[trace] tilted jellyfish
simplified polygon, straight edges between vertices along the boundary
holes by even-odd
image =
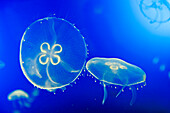
[[[131,106],[135,102],[136,96],[136,90],[134,86],[134,85],[142,83],[145,83],[146,77],[146,75],[144,71],[140,68],[136,66],[126,62],[120,59],[116,58],[102,58],[96,57],[89,60],[86,65],[86,68],[94,77],[103,82],[104,90],[104,95],[102,103],[104,104],[105,101],[107,96],[106,85],[109,84],[117,85],[122,86],[122,88],[116,96],[117,97],[125,87],[129,86],[132,92],[132,98],[130,104]]]
[[[85,64],[87,54],[87,50],[85,41],[79,30],[72,24],[64,19],[52,17],[45,17],[47,18],[40,19],[34,22],[28,27],[23,35],[20,45],[20,62],[21,68],[26,78],[35,86],[39,88],[48,90],[49,91],[54,91],[59,88],[61,88],[65,89],[65,85],[66,86],[75,81],[76,79],[80,74]]]

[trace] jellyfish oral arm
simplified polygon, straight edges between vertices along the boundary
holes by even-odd
[[[132,98],[130,102],[130,106],[132,106],[134,103],[136,99],[136,90],[134,86],[129,87],[131,88],[132,94]]]
[[[103,83],[104,93],[102,104],[104,104],[107,97],[107,93],[106,84]]]
[[[46,71],[48,77],[51,82],[55,84],[59,84],[55,82],[54,82],[50,76],[48,69],[49,65],[49,61],[47,64]]]
[[[116,99],[118,97],[126,86],[123,86],[122,88],[116,96]]]

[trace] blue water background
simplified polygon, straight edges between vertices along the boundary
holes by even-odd
[[[88,45],[89,52],[88,59],[95,57],[106,57],[110,58],[112,57],[119,58],[136,65],[142,68],[146,73],[147,77],[146,81],[147,85],[143,89],[139,88],[136,100],[133,106],[129,105],[131,97],[131,92],[127,88],[118,98],[114,98],[120,89],[120,87],[116,90],[113,88],[108,88],[108,97],[104,105],[102,105],[103,92],[103,88],[98,81],[94,83],[95,79],[90,77],[80,77],[80,80],[77,80],[73,87],[68,86],[64,93],[60,90],[57,90],[55,95],[45,90],[40,90],[40,94],[31,105],[31,108],[25,108],[20,111],[27,113],[104,113],[116,113],[120,112],[125,113],[145,113],[149,112],[160,113],[166,113],[170,112],[170,80],[167,72],[170,71],[170,36],[162,36],[154,34],[146,29],[140,22],[135,15],[133,9],[129,0],[43,0],[22,0],[24,1],[17,0],[15,1],[0,1],[0,59],[7,65],[2,69],[0,71],[0,113],[9,113],[13,111],[12,104],[7,100],[7,96],[12,90],[21,89],[29,93],[33,91],[34,87],[24,76],[20,67],[19,60],[19,50],[21,38],[25,30],[30,24],[38,19],[50,16],[53,16],[65,19],[76,25],[75,26],[80,30]],[[157,56],[160,59],[158,64],[153,64],[152,59]],[[159,67],[162,63],[166,66],[165,71],[160,71]]]

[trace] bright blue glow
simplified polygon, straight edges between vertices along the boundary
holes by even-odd
[[[116,100],[115,96],[121,88],[117,85],[116,88],[106,85],[108,97],[104,105],[101,104],[103,90],[103,86],[99,85],[99,81],[95,82],[90,76],[86,77],[80,77],[76,80],[76,84],[69,85],[63,94],[62,90],[57,90],[55,95],[44,90],[40,90],[40,94],[36,99],[35,103],[29,109],[25,109],[24,113],[42,113],[46,112],[53,113],[66,113],[71,112],[76,113],[113,112],[128,113],[141,112],[148,113],[165,112],[170,113],[170,104],[169,100],[170,96],[170,73],[170,54],[169,50],[170,46],[169,29],[169,22],[159,24],[157,23],[150,23],[150,20],[145,17],[141,12],[139,6],[139,2],[142,0],[66,0],[20,0],[12,1],[4,0],[0,2],[0,14],[2,18],[0,18],[0,60],[5,63],[5,67],[0,70],[0,86],[1,88],[0,93],[1,97],[0,106],[0,113],[11,113],[13,110],[12,105],[7,99],[8,93],[17,89],[22,89],[30,94],[30,93],[34,87],[24,76],[19,64],[19,44],[24,31],[31,23],[38,19],[54,15],[58,18],[63,18],[76,25],[81,32],[89,46],[88,47],[90,53],[88,59],[98,56],[101,57],[114,57],[123,59],[126,61],[132,62],[144,69],[147,74],[147,86],[143,90],[140,86],[136,86],[140,90],[136,90],[137,94],[137,99],[132,107],[129,106],[129,102],[131,98],[131,93],[128,88],[124,88],[124,93],[120,94]],[[159,60],[158,64],[153,64],[153,59],[156,56]],[[160,64],[164,64],[166,67],[164,71],[160,71]],[[49,47],[53,47],[51,43]]]
[[[39,95],[39,91],[38,89],[34,89],[32,93],[30,94],[29,94],[23,90],[19,89],[16,89],[18,90],[15,90],[9,93],[7,97],[8,101],[10,101],[13,107],[13,113],[20,113],[20,112],[22,113],[24,108],[30,108],[32,103],[34,102],[35,98]]]

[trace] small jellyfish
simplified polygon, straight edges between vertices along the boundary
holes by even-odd
[[[23,72],[26,78],[35,86],[39,88],[48,90],[49,91],[54,91],[59,88],[62,88],[68,85],[76,80],[82,71],[84,67],[87,55],[87,50],[85,41],[79,30],[72,24],[64,19],[52,17],[45,17],[47,18],[40,19],[32,23],[25,31],[21,40],[20,47],[20,65]]]
[[[145,83],[146,77],[146,75],[144,71],[140,68],[136,66],[126,62],[120,59],[116,58],[102,58],[96,57],[89,60],[86,65],[86,69],[96,78],[100,81],[104,82],[103,83],[104,89],[104,95],[102,103],[104,104],[105,101],[107,97],[107,92],[106,87],[107,83],[109,85],[115,85],[122,86],[122,88],[116,96],[117,97],[122,92],[123,92],[125,87],[129,87],[132,92],[132,98],[130,102],[130,106],[131,104],[132,106],[135,101],[136,97],[136,90],[134,85],[142,83]]]
[[[29,102],[29,96],[25,91],[21,90],[16,90],[8,94],[8,98],[7,96],[8,101],[11,101],[13,104],[14,110],[15,112],[19,112],[19,108],[20,109],[24,107],[30,108],[29,107],[31,106]]]

